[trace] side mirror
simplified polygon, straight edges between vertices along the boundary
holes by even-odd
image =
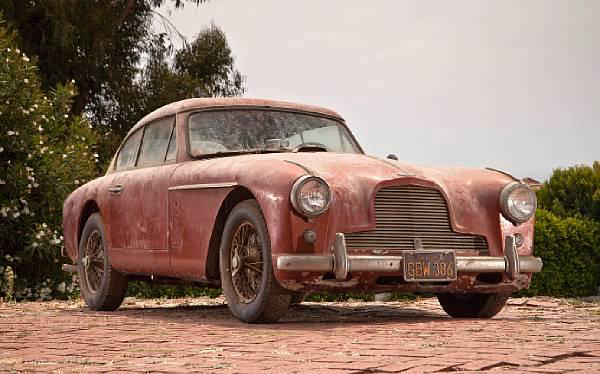
[[[394,154],[390,154],[386,157],[389,159],[395,160],[398,161],[398,157]]]

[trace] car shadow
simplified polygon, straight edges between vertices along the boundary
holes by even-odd
[[[334,329],[345,325],[398,323],[409,324],[446,323],[454,321],[442,311],[421,309],[412,305],[373,303],[342,304],[334,303],[306,303],[299,305],[292,306],[286,315],[281,318],[276,324],[257,324],[251,325],[245,324],[233,316],[226,304],[200,305],[180,305],[152,306],[126,305],[113,312],[93,312],[86,308],[76,309],[77,313],[85,315],[98,315],[137,319],[156,320],[163,324],[189,323],[228,327],[251,326],[255,330],[269,330],[282,328],[291,329]],[[539,318],[515,317],[504,318],[500,316],[493,319],[493,321],[510,321],[539,320]]]

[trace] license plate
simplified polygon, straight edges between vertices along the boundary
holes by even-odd
[[[403,251],[403,254],[404,280],[408,282],[425,281],[452,281],[457,279],[456,268],[456,260],[454,251],[435,251],[420,250],[416,251]]]

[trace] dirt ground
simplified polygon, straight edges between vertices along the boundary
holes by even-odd
[[[595,373],[600,372],[600,303],[547,298],[513,299],[497,317],[491,320],[452,319],[446,316],[435,299],[422,299],[412,302],[305,303],[294,307],[280,323],[269,325],[246,325],[233,318],[222,299],[197,298],[172,300],[144,300],[128,299],[117,312],[92,312],[84,308],[82,302],[0,303],[0,372],[203,372],[346,373],[489,371],[537,372],[549,373],[577,371]]]

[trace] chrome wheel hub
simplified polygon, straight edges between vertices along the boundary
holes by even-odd
[[[254,225],[248,221],[244,221],[236,227],[232,239],[229,250],[230,258],[230,262],[231,278],[234,289],[241,303],[250,303],[256,298],[260,290],[262,279],[263,262],[262,259],[263,252],[259,234]]]

